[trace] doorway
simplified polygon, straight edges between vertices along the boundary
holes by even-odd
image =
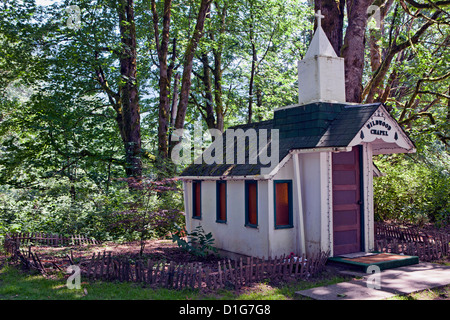
[[[333,195],[333,244],[334,256],[362,251],[361,250],[361,198],[361,172],[360,147],[356,146],[349,152],[332,153],[332,173]]]

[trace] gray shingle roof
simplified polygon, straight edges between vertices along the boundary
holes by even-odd
[[[317,145],[317,147],[344,147],[348,145],[358,133],[362,127],[366,122],[379,107],[382,103],[376,103],[374,104],[345,106],[333,121],[323,134],[320,141]]]
[[[337,103],[312,103],[307,105],[291,107],[275,111],[273,120],[241,125],[229,128],[234,130],[241,129],[245,131],[249,129],[254,129],[259,133],[261,129],[268,129],[268,142],[267,146],[270,151],[270,129],[279,129],[279,161],[286,157],[290,150],[301,149],[335,147],[345,147],[350,143],[365,123],[382,103],[363,105],[349,105]],[[223,176],[249,176],[260,175],[261,168],[269,166],[261,163],[258,157],[257,163],[251,164],[249,158],[248,140],[246,140],[245,149],[245,164],[239,164],[191,164],[181,173],[180,177]],[[226,155],[226,135],[231,131],[225,131],[223,135],[223,158],[225,163]],[[237,163],[237,142],[233,146],[235,159],[233,163]],[[258,147],[260,137],[258,133]]]

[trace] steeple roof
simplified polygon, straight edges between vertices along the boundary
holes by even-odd
[[[315,56],[320,56],[337,57],[337,55],[321,26],[321,20],[324,16],[320,14],[320,9],[315,15],[318,19],[317,27],[312,40],[305,56],[305,59],[314,57]]]

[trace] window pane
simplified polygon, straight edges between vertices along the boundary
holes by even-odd
[[[201,215],[201,186],[200,182],[194,182],[193,186],[194,196],[194,211],[193,216],[196,217],[200,217]]]
[[[275,183],[276,205],[276,226],[283,226],[290,225],[289,216],[289,183]]]
[[[257,225],[257,184],[255,183],[249,183],[248,185],[247,183],[248,193],[248,223],[252,225]]]
[[[218,207],[219,211],[218,220],[222,221],[226,221],[226,183],[219,183],[218,186],[219,190],[218,195],[219,197],[218,202],[219,200],[219,205]]]

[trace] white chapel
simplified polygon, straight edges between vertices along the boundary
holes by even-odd
[[[178,177],[183,181],[186,228],[189,233],[200,224],[206,232],[212,232],[217,247],[226,252],[258,257],[274,257],[293,252],[298,255],[328,252],[333,256],[359,252],[371,252],[374,248],[374,232],[373,181],[375,169],[372,160],[372,155],[415,152],[414,144],[381,103],[369,104],[354,104],[345,102],[345,87],[344,59],[337,56],[320,24],[322,16],[319,11],[316,15],[318,21],[316,30],[304,59],[298,62],[299,99],[297,104],[276,109],[272,120],[237,126],[229,129],[255,130],[265,130],[271,133],[266,143],[277,155],[278,162],[268,167],[266,163],[250,161],[250,155],[246,155],[247,163],[192,163]],[[223,144],[223,154],[231,151]],[[240,146],[236,140],[233,151]],[[222,133],[225,138],[229,130]]]

